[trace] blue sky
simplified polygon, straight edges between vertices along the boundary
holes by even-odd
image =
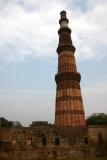
[[[107,11],[106,7],[107,5],[107,0],[67,0],[40,0],[1,0],[0,3],[0,117],[4,117],[10,120],[20,120],[25,125],[29,125],[32,121],[41,120],[46,120],[53,123],[54,122],[55,100],[56,85],[54,79],[54,77],[57,71],[57,55],[56,50],[58,43],[58,37],[57,33],[59,26],[60,11],[65,10],[67,11],[67,15],[70,22],[69,25],[72,30],[72,38],[76,51],[75,55],[77,63],[78,70],[81,74],[82,77],[81,86],[84,103],[84,107],[86,115],[87,116],[95,112],[102,112],[107,113],[107,43],[106,41],[107,37],[107,23],[106,19]]]

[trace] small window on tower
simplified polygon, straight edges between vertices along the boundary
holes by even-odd
[[[60,145],[60,141],[58,137],[56,138],[55,139],[55,145]]]

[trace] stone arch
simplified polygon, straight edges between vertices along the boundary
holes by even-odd
[[[87,146],[88,144],[88,137],[84,137],[84,142]]]
[[[56,136],[55,139],[55,145],[60,145],[60,140],[59,136]]]
[[[103,140],[102,133],[100,131],[98,134],[98,145],[102,145],[103,144]]]
[[[44,133],[41,137],[42,137],[42,145],[46,145],[47,143],[47,139]]]
[[[60,138],[61,140],[59,133],[56,132],[54,135],[54,144],[56,145],[60,145]]]

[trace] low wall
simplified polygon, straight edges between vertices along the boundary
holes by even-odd
[[[47,159],[60,159],[73,158],[86,157],[103,156],[107,156],[107,126],[88,126],[88,128],[64,128],[58,129],[54,127],[47,127],[27,128],[13,128],[9,129],[5,128],[0,129],[0,160],[26,160]]]

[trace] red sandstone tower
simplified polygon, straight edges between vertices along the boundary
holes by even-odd
[[[56,102],[55,121],[55,125],[58,127],[84,127],[86,126],[85,117],[84,111],[82,98],[81,94],[80,83],[81,77],[80,73],[77,72],[77,69],[74,55],[75,51],[75,47],[73,46],[70,34],[71,34],[71,30],[68,26],[69,21],[68,20],[66,16],[66,12],[64,11],[63,11],[60,13],[61,17],[59,21],[60,27],[59,31],[58,29],[59,38],[59,42],[57,50],[58,56],[58,72],[55,77],[56,85],[57,85],[56,94]]]

